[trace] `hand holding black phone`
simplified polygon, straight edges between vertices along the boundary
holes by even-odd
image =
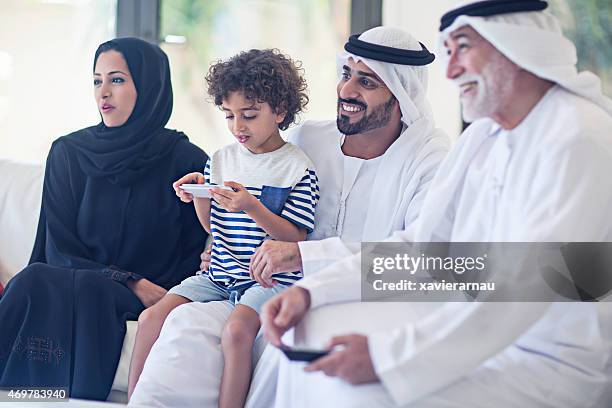
[[[279,348],[287,357],[289,360],[294,361],[311,362],[327,355],[330,353],[330,350],[319,350],[302,348],[286,346],[287,345],[281,345]]]

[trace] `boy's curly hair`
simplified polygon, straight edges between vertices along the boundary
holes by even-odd
[[[208,85],[208,93],[213,99],[215,105],[220,106],[230,93],[236,91],[242,92],[246,99],[261,103],[268,103],[272,110],[279,114],[285,112],[285,118],[277,127],[283,131],[296,121],[296,116],[303,111],[308,102],[306,81],[303,76],[304,72],[300,61],[294,61],[276,49],[252,49],[240,53],[225,61],[218,61],[211,66],[205,78]]]

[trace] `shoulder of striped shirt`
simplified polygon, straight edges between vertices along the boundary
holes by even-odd
[[[222,147],[217,150],[211,155],[210,160],[213,161],[218,158],[228,154],[234,154],[239,147],[239,143],[233,143]]]
[[[293,148],[292,150],[295,155],[299,157],[301,161],[305,168],[304,167],[304,172],[311,171],[316,171],[314,164],[310,158],[305,152],[303,149],[293,143],[290,143]]]

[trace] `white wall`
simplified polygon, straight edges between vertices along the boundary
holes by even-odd
[[[437,58],[429,67],[429,82],[428,95],[434,114],[437,126],[445,131],[454,139],[459,135],[461,128],[461,120],[458,93],[454,85],[446,79],[444,70],[438,56],[437,39],[440,16],[459,2],[455,0],[417,1],[413,0],[383,0],[383,25],[400,28],[408,32],[425,45]]]
[[[116,0],[0,0],[0,122],[0,157],[21,161],[44,162],[52,141],[65,134],[97,123],[101,120],[93,97],[92,68],[94,52],[101,42],[113,38]],[[310,102],[301,119],[335,118],[336,100],[336,53],[341,50],[349,31],[350,0],[313,0],[308,3],[276,0],[249,0],[249,7],[244,7],[245,0],[227,0],[219,6],[212,24],[213,37],[206,46],[209,50],[206,60],[198,61],[198,54],[188,52],[189,42],[183,45],[163,44],[170,58],[175,105],[168,127],[184,131],[192,141],[210,153],[233,141],[221,112],[208,102],[203,79],[210,62],[250,48],[279,48],[293,58],[302,61],[309,87]]]
[[[70,132],[99,122],[100,118],[93,95],[92,76],[93,55],[99,43],[114,37],[114,20],[116,0],[44,0],[38,1],[0,0],[0,156],[24,161],[43,162],[53,140]]]

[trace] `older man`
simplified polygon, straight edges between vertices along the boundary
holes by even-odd
[[[408,230],[394,236],[395,240],[422,242],[437,241],[540,242],[611,241],[612,235],[612,137],[612,102],[601,93],[599,79],[591,73],[577,73],[575,46],[561,34],[557,20],[545,11],[546,1],[480,1],[452,10],[442,18],[441,39],[447,54],[447,76],[459,86],[465,121],[473,121],[441,166],[429,190],[419,218]],[[305,367],[311,374],[303,374],[301,367],[284,362],[281,367],[277,406],[293,406],[526,407],[606,407],[612,405],[612,310],[607,303],[433,303],[421,317],[409,312],[417,305],[405,304],[406,316],[395,315],[398,321],[412,320],[395,328],[367,334],[350,334],[333,338],[329,346],[345,346]],[[280,335],[303,319],[307,310],[331,303],[359,299],[359,256],[352,256],[300,282],[268,303],[263,310],[265,332],[274,344],[280,344]],[[381,309],[381,319],[398,310]]]
[[[430,107],[426,99],[427,66],[435,58],[423,45],[401,30],[378,27],[350,39],[345,46],[346,52],[339,56],[338,112],[336,121],[306,122],[291,135],[291,140],[303,149],[314,162],[320,181],[320,199],[315,216],[315,229],[306,242],[297,244],[269,242],[256,254],[252,263],[253,273],[272,279],[275,272],[302,269],[307,277],[321,268],[358,250],[360,241],[385,239],[396,230],[404,229],[418,217],[427,188],[449,147],[447,136],[435,128]],[[131,400],[132,405],[180,407],[216,406],[223,361],[220,348],[220,334],[224,323],[233,306],[228,302],[183,305],[170,315],[147,361]],[[275,349],[267,349],[257,366],[247,406],[271,406],[275,394],[277,353]]]

